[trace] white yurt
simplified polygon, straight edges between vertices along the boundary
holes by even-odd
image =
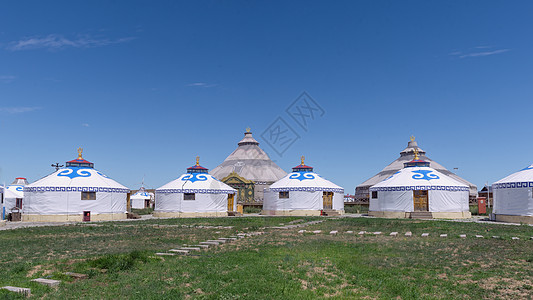
[[[78,148],[78,159],[66,162],[66,166],[39,180],[24,187],[24,202],[22,210],[22,221],[50,222],[63,221],[96,221],[126,219],[127,207],[127,194],[131,191],[94,168],[94,164],[82,158],[82,149]]]
[[[24,194],[23,190],[24,186],[28,185],[27,179],[22,177],[17,177],[10,185],[5,188],[4,197],[4,201],[5,213],[8,214],[13,210],[22,209]]]
[[[141,209],[148,208],[152,207],[153,202],[155,198],[153,193],[149,192],[147,192],[143,185],[136,193],[134,193],[130,198],[131,208],[136,209]]]
[[[209,170],[199,165],[199,158],[197,156],[196,165],[187,169],[187,173],[157,189],[155,196],[155,206],[153,215],[157,217],[202,217],[225,216],[236,211],[236,207],[237,199],[235,199],[236,190],[217,179],[208,173]]]
[[[268,188],[264,190],[263,215],[291,215],[296,216],[327,215],[336,215],[344,213],[344,189],[320,176],[320,175],[314,172],[312,167],[305,165],[303,155],[302,157],[301,164],[293,168],[291,173],[274,183]]]
[[[458,181],[434,169],[429,167],[429,162],[420,159],[416,150],[414,160],[405,163],[403,168],[388,178],[370,188],[370,198],[369,215],[378,217],[399,218],[468,218],[472,216],[469,210],[469,186]]]
[[[532,165],[508,176],[492,184],[492,186],[494,201],[493,216],[495,220],[499,221],[519,223],[526,223],[533,224],[533,165]]]

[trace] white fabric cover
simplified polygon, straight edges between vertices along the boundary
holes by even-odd
[[[153,193],[149,193],[144,190],[144,188],[142,188],[130,197],[131,208],[137,209],[141,209],[145,208],[145,200],[151,200],[155,197]]]
[[[269,188],[264,190],[264,195],[263,210],[280,210],[284,211],[297,210],[323,210],[323,192],[334,192],[333,197],[332,209],[337,210],[344,210],[344,189],[341,187],[325,179],[318,174],[313,172],[292,172],[274,183]],[[289,191],[289,198],[279,198],[279,191]]]
[[[23,199],[24,198],[24,194],[23,190],[24,186],[18,185],[10,185],[5,188],[4,199],[4,206],[6,209],[6,213],[9,213],[12,208],[15,207],[16,203],[16,199],[19,198]]]
[[[408,167],[402,169],[383,181],[371,187],[370,192],[377,191],[379,195],[377,199],[370,197],[369,211],[385,211],[410,212],[414,211],[413,190],[428,190],[428,203],[430,212],[458,212],[469,211],[469,187],[466,185],[429,167]]]
[[[508,176],[494,183],[492,187],[494,198],[494,206],[493,213],[496,214],[510,215],[527,216],[533,216],[533,197],[532,193],[533,187],[533,165],[532,165]]]
[[[92,215],[97,214],[126,213],[126,200],[129,189],[96,170],[91,168],[67,167],[59,170],[35,182],[24,187],[24,196],[22,214],[28,214],[45,215],[74,214],[78,215],[83,213],[83,211],[90,211]],[[81,200],[81,191],[96,192],[96,200]]]
[[[187,173],[182,175],[177,179],[166,184],[156,190],[155,201],[155,207],[154,211],[159,212],[201,213],[204,212],[224,212],[228,211],[228,194],[235,194],[236,190],[207,173]],[[183,200],[185,193],[195,193],[195,200]],[[233,211],[236,211],[237,197],[235,196],[233,207]]]

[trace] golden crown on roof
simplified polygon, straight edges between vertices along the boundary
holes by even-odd
[[[77,150],[78,154],[78,159],[80,160],[84,159],[82,157],[83,148],[79,147]]]
[[[301,158],[301,165],[304,165],[305,156],[302,155]]]
[[[417,148],[414,148],[413,153],[414,151],[414,156],[415,154],[414,160],[419,160],[419,152]]]
[[[196,166],[199,166],[199,156],[196,156]]]
[[[251,128],[249,127],[248,128],[247,126],[246,131],[248,134],[251,130]]]
[[[415,136],[411,135],[410,138],[410,139],[412,142],[415,141]]]

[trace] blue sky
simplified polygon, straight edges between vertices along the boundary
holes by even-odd
[[[430,157],[479,186],[499,179],[532,163],[533,141],[528,134],[533,122],[533,59],[533,3],[526,1],[455,1],[212,1],[12,1],[0,3],[0,133],[3,138],[0,148],[0,182],[10,183],[14,177],[22,176],[34,181],[54,171],[49,164],[75,159],[77,147],[84,147],[84,157],[95,163],[96,168],[130,188],[138,188],[144,175],[146,186],[156,188],[175,178],[193,164],[196,155],[201,156],[201,164],[211,169],[221,163],[236,147],[246,127],[250,127],[263,148],[287,172],[305,155],[317,172],[353,193],[355,187],[397,158],[412,134]],[[300,136],[281,156],[260,135],[279,117]],[[287,114],[286,110],[305,90],[325,113],[312,115],[304,130]]]

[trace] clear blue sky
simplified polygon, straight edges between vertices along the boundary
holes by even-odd
[[[10,183],[14,177],[22,176],[34,181],[50,173],[50,164],[75,159],[77,147],[84,147],[84,157],[95,163],[96,168],[130,188],[137,188],[144,175],[146,186],[156,188],[175,178],[193,164],[196,155],[200,155],[202,165],[211,169],[220,163],[234,150],[248,125],[272,159],[288,172],[304,154],[317,172],[353,193],[355,187],[397,158],[412,134],[430,157],[479,186],[499,179],[533,162],[531,137],[533,101],[533,3],[529,1],[312,1],[11,1],[0,4],[0,181]],[[259,136],[279,116],[301,137],[280,156]],[[284,111],[304,90],[324,109],[324,114],[309,121],[306,132]]]

